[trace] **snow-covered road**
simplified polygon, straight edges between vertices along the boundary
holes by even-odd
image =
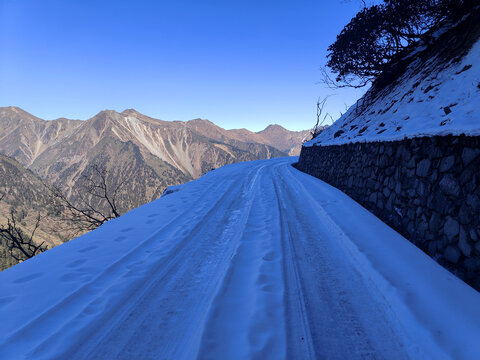
[[[172,189],[177,190],[108,223],[92,232],[0,273],[0,359],[6,359],[290,359],[478,359],[480,352],[480,294],[453,276],[390,228],[338,190],[291,167],[295,157],[230,165],[209,173],[198,180]]]

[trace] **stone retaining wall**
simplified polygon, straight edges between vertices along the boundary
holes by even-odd
[[[343,191],[458,276],[465,280],[479,290],[480,287],[480,137],[452,136],[437,136],[389,142],[360,143],[331,146],[303,147],[297,168],[318,178]]]

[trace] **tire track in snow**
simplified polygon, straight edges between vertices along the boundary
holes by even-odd
[[[384,280],[397,291],[394,284],[390,283],[390,279],[376,269],[368,255],[364,253],[352,239],[352,232],[342,228],[339,221],[327,207],[341,207],[336,192],[346,196],[338,190],[325,183],[319,186],[318,180],[289,166],[286,176],[296,183],[295,189],[303,194],[303,199],[308,203],[311,210],[318,214],[319,224],[323,230],[327,231],[344,253],[344,258],[349,260],[349,266],[353,268],[360,283],[372,302],[377,304],[377,314],[370,315],[371,319],[376,318],[383,322],[385,335],[370,338],[379,341],[384,338],[386,343],[391,342],[390,348],[400,348],[394,358],[421,358],[444,359],[450,358],[446,355],[443,343],[430,334],[430,324],[421,322],[422,315],[415,314],[415,309],[410,308],[400,301],[384,294]],[[409,322],[414,320],[423,330],[412,335],[407,327],[413,326]],[[318,192],[314,195],[308,186],[315,186]],[[385,353],[389,346],[380,347],[379,353]],[[364,314],[359,319],[368,319],[368,315]],[[318,197],[323,195],[326,199],[318,201]],[[345,211],[345,215],[350,215],[351,211]],[[436,341],[436,345],[432,345],[432,341]],[[399,294],[401,296],[405,299],[405,295]],[[414,318],[410,318],[413,314]]]
[[[304,290],[306,309],[316,355],[321,358],[336,359],[371,359],[402,359],[409,358],[407,350],[400,341],[383,309],[378,298],[367,285],[352,264],[351,259],[336,242],[336,234],[323,224],[322,215],[315,209],[319,205],[309,194],[291,172],[296,170],[282,167],[273,178],[279,183],[280,197],[290,208],[295,209],[286,219],[291,225],[295,258],[300,274],[299,282]],[[308,221],[310,213],[318,214],[318,222]]]
[[[282,245],[283,251],[284,280],[286,288],[285,297],[285,309],[287,316],[286,320],[287,336],[287,358],[297,357],[303,359],[315,359],[315,351],[305,304],[304,293],[296,262],[296,257],[295,250],[292,243],[292,235],[287,218],[285,201],[281,199],[282,193],[274,173],[272,176],[279,216],[281,235],[280,241]]]
[[[260,178],[258,182],[252,182],[247,195],[252,203],[239,245],[231,262],[225,277],[212,305],[205,328],[198,359],[258,359],[271,358],[280,359],[285,358],[285,332],[283,300],[284,288],[281,266],[281,245],[278,239],[278,232],[275,231],[277,214],[270,211],[275,208],[275,200],[272,196],[271,182],[268,175],[258,173]]]
[[[0,347],[0,354],[16,353],[16,349],[11,349],[9,344],[13,343],[12,338],[22,338],[24,342],[31,338],[44,338],[43,342],[38,345],[37,349],[33,351],[37,360],[46,349],[51,350],[50,342],[81,331],[75,321],[77,317],[81,318],[94,315],[100,310],[101,301],[99,299],[105,296],[110,291],[118,298],[113,301],[128,303],[131,291],[117,292],[113,289],[121,284],[125,288],[127,284],[133,286],[137,291],[149,281],[148,277],[144,278],[145,282],[137,281],[130,284],[124,276],[133,270],[126,266],[140,262],[147,248],[155,249],[158,245],[159,237],[163,235],[164,231],[175,232],[189,217],[184,213],[177,216],[139,244],[133,249],[109,266],[96,277],[79,288],[67,294],[49,309],[43,312],[19,329],[11,334]],[[213,197],[213,201],[203,200],[197,202],[211,211],[220,203],[227,194],[219,198],[214,190],[219,185],[214,183],[199,196],[205,195]],[[179,243],[173,243],[173,247],[170,251],[175,253],[188,242],[188,237],[183,237]],[[233,180],[229,186],[232,190],[236,185]],[[188,212],[193,213],[197,212],[194,208],[190,208]],[[57,329],[55,333],[51,333],[51,328]],[[44,353],[48,359],[51,355]],[[81,325],[86,327],[84,320]],[[65,348],[69,343],[62,344]],[[61,346],[55,351],[60,351]]]
[[[5,290],[0,306],[0,313],[6,324],[1,330],[0,359],[21,358],[168,359],[217,358],[230,360],[239,358],[300,359],[364,359],[443,358],[447,357],[475,359],[478,312],[475,307],[478,297],[413,247],[374,217],[337,190],[290,167],[291,159],[279,159],[229,167],[209,175],[163,203],[140,209],[133,217],[128,215],[79,241],[56,249],[0,274]],[[177,200],[183,214],[169,215],[164,226],[144,225],[154,216],[170,214]],[[448,292],[451,286],[466,298],[439,304],[437,299]],[[100,264],[110,245],[120,246],[108,260],[104,269],[92,263],[92,258]],[[430,334],[438,330],[450,335],[443,344],[434,344]],[[421,323],[406,311],[412,306],[424,316]],[[38,296],[39,302],[19,293],[26,288],[31,296]],[[462,330],[457,336],[448,326]],[[384,284],[390,279],[398,289]],[[412,295],[422,304],[412,305]],[[29,322],[29,313],[38,315]],[[437,283],[430,285],[430,274]],[[447,315],[445,320],[436,314]]]
[[[144,358],[153,358],[180,359],[192,338],[198,337],[196,324],[202,323],[202,317],[208,304],[210,295],[217,279],[222,273],[218,267],[229,261],[234,243],[233,231],[239,231],[235,227],[243,213],[224,211],[239,201],[235,188],[242,189],[250,183],[247,179],[256,177],[258,169],[249,169],[250,174],[245,176],[245,183],[241,187],[236,180],[222,190],[221,196],[210,206],[208,213],[194,222],[195,226],[183,240],[186,246],[167,252],[165,257],[170,257],[167,264],[159,263],[157,267],[151,271],[152,276],[149,281],[135,284],[139,292],[129,294],[131,298],[126,305],[122,304],[97,320],[98,326],[96,333],[81,341],[78,349],[69,348],[67,353],[62,354],[63,357],[105,359],[114,358],[118,359],[135,357],[132,351],[142,353]]]

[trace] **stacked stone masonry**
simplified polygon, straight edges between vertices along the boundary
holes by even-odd
[[[341,190],[369,210],[444,266],[480,291],[480,137],[454,136],[436,136],[389,142],[355,143],[342,145],[303,147],[297,168],[324,181]]]

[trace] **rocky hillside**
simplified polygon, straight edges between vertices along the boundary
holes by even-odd
[[[36,231],[34,239],[40,242],[44,242],[50,247],[56,246],[66,240],[70,240],[70,233],[59,225],[60,219],[54,208],[54,199],[49,189],[42,180],[29,170],[26,169],[16,161],[0,154],[0,224],[6,224],[6,220],[10,215],[11,208],[15,209],[20,226],[26,233],[31,233],[33,224],[35,224],[36,217],[39,213],[42,218],[39,229]],[[6,244],[0,238],[0,271],[15,264],[17,262],[8,255]]]
[[[30,166],[37,157],[51,146],[60,141],[69,135],[84,122],[77,120],[71,120],[62,118],[50,121],[46,121],[36,117],[17,107],[0,108],[0,148],[1,153],[14,158],[25,166]]]
[[[300,153],[301,146],[304,141],[308,140],[311,135],[310,130],[296,131],[290,131],[277,124],[267,126],[264,130],[257,132],[253,132],[246,129],[238,129],[226,130],[219,127],[207,120],[197,119],[187,122],[187,126],[208,138],[210,138],[220,142],[224,142],[236,147],[245,148],[245,144],[265,144],[292,156],[298,156]]]
[[[311,134],[310,130],[305,130],[296,132],[288,130],[279,125],[269,125],[267,128],[257,133],[259,135],[263,138],[266,143],[281,150],[287,152],[291,156],[296,156],[300,154],[301,146],[305,141],[311,139]]]
[[[17,107],[0,108],[0,152],[13,158],[45,180],[62,188],[73,197],[81,185],[80,180],[89,170],[92,164],[99,164],[107,170],[111,184],[122,182],[125,190],[121,194],[121,210],[126,211],[158,197],[167,186],[185,182],[199,177],[212,169],[235,162],[286,156],[294,146],[301,143],[303,132],[291,132],[279,126],[270,126],[262,132],[256,133],[245,130],[225,130],[206,120],[198,119],[186,122],[176,121],[171,122],[151,118],[131,109],[120,112],[106,110],[85,121],[62,119],[47,121],[38,118]]]

